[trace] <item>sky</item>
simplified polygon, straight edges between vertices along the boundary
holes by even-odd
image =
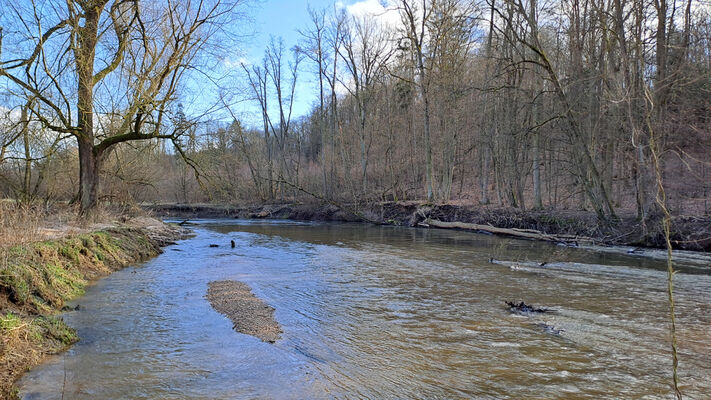
[[[311,22],[308,12],[309,6],[315,10],[338,8],[345,8],[350,13],[356,15],[367,13],[383,13],[383,4],[387,5],[390,0],[255,0],[248,12],[253,20],[252,35],[246,38],[241,48],[228,58],[226,62],[234,67],[239,67],[240,61],[249,64],[260,64],[271,37],[283,38],[285,49],[289,49],[297,45],[301,37],[297,30],[309,29]],[[305,59],[300,68],[299,79],[296,90],[293,117],[303,116],[308,113],[317,100],[316,76],[313,71],[313,66]],[[258,106],[242,102],[237,108],[241,117],[248,125],[255,126],[261,124]]]
[[[264,55],[265,50],[269,43],[270,37],[283,38],[286,50],[294,47],[300,39],[298,29],[308,29],[310,22],[310,18],[308,14],[308,5],[317,10],[333,7],[335,2],[330,0],[262,0],[255,3],[256,7],[251,11],[254,21],[254,36],[245,43],[245,58],[251,63],[260,63]],[[303,70],[300,75],[301,83],[298,87],[295,101],[294,116],[306,115],[316,98],[316,93],[313,87],[313,74],[305,69],[306,65],[302,65]]]

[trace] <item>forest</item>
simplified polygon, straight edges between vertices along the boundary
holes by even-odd
[[[707,2],[688,0],[440,0],[434,1],[390,0],[379,14],[352,14],[344,7],[309,9],[310,22],[297,32],[300,45],[286,49],[281,38],[273,38],[261,62],[232,65],[228,80],[217,81],[210,112],[192,114],[183,104],[195,72],[221,49],[207,37],[228,42],[224,27],[243,14],[242,2],[180,2],[173,8],[118,1],[96,14],[61,5],[48,14],[49,4],[3,5],[0,63],[0,196],[26,202],[78,202],[84,211],[101,202],[134,203],[208,203],[235,204],[316,200],[355,203],[416,200],[434,203],[475,204],[524,210],[589,210],[601,221],[615,221],[619,215],[634,215],[640,221],[658,213],[657,200],[662,182],[669,208],[673,215],[707,215],[711,209],[711,8]],[[299,82],[309,82],[316,100],[307,116],[292,116]],[[243,120],[245,104],[260,112]]]

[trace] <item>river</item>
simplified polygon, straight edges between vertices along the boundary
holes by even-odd
[[[82,341],[28,373],[20,382],[21,399],[237,399],[406,398],[441,399],[457,398],[536,399],[563,398],[670,398],[671,368],[664,263],[630,255],[611,254],[457,231],[415,229],[354,224],[304,223],[281,221],[199,220],[194,237],[179,242],[151,261],[117,272],[88,288],[86,294],[75,302],[81,309],[63,314],[66,322],[77,330]],[[711,398],[711,267],[680,266],[676,279],[681,389],[690,398]],[[242,281],[273,308],[284,333],[274,345],[234,331],[230,320],[213,310],[205,298],[208,282],[225,279]],[[504,301],[520,301],[556,310],[552,313],[524,315],[510,313]]]

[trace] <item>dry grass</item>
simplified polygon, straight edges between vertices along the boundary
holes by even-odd
[[[132,218],[146,216],[146,212],[136,206],[105,207],[100,209],[89,222],[78,218],[78,211],[76,207],[64,204],[54,204],[50,206],[41,204],[20,204],[11,200],[0,200],[0,257],[3,248],[7,248],[47,240],[54,240],[70,236],[104,229],[119,222],[123,223]]]
[[[48,354],[53,354],[61,351],[78,340],[75,331],[64,324],[60,319],[53,317],[37,317],[23,316],[11,313],[0,314],[0,398],[7,399],[17,399],[17,389],[11,384],[30,366],[36,365]]]
[[[44,240],[55,239],[78,233],[84,229],[78,219],[75,208],[65,205],[59,205],[47,206],[39,204],[20,204],[13,201],[0,201],[0,247],[10,247]]]
[[[0,247],[8,247],[23,244],[38,240],[40,229],[42,222],[42,214],[29,207],[24,207],[12,202],[0,202]]]

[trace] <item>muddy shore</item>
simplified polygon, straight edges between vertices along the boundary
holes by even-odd
[[[233,328],[238,332],[256,337],[265,342],[272,343],[280,339],[282,331],[279,325],[274,318],[274,309],[263,301],[255,296],[248,285],[238,281],[231,281],[227,280],[210,282],[206,296],[213,308],[230,319],[233,323]]]
[[[307,203],[293,203],[238,206],[169,204],[143,206],[158,216],[177,218],[231,218],[254,219],[280,219],[312,221],[365,222],[390,225],[415,227],[424,225],[423,221],[430,219],[445,222],[458,222],[493,226],[498,228],[535,230],[548,235],[573,236],[592,239],[599,245],[663,248],[666,242],[659,221],[652,220],[643,225],[633,215],[621,213],[619,221],[609,224],[600,224],[593,212],[564,210],[539,210],[525,211],[514,209],[456,205],[427,205],[415,202],[384,202],[364,205],[349,205],[342,208],[331,204]],[[675,249],[711,252],[711,216],[686,216],[673,218],[672,241]]]
[[[0,399],[17,399],[15,383],[24,372],[39,364],[49,355],[60,353],[79,340],[74,330],[67,326],[58,314],[69,309],[65,303],[82,295],[86,286],[99,279],[125,267],[158,255],[163,247],[187,235],[189,231],[178,226],[165,224],[153,218],[142,217],[119,223],[106,224],[101,230],[62,237],[55,239],[7,248],[0,248],[0,359]]]

